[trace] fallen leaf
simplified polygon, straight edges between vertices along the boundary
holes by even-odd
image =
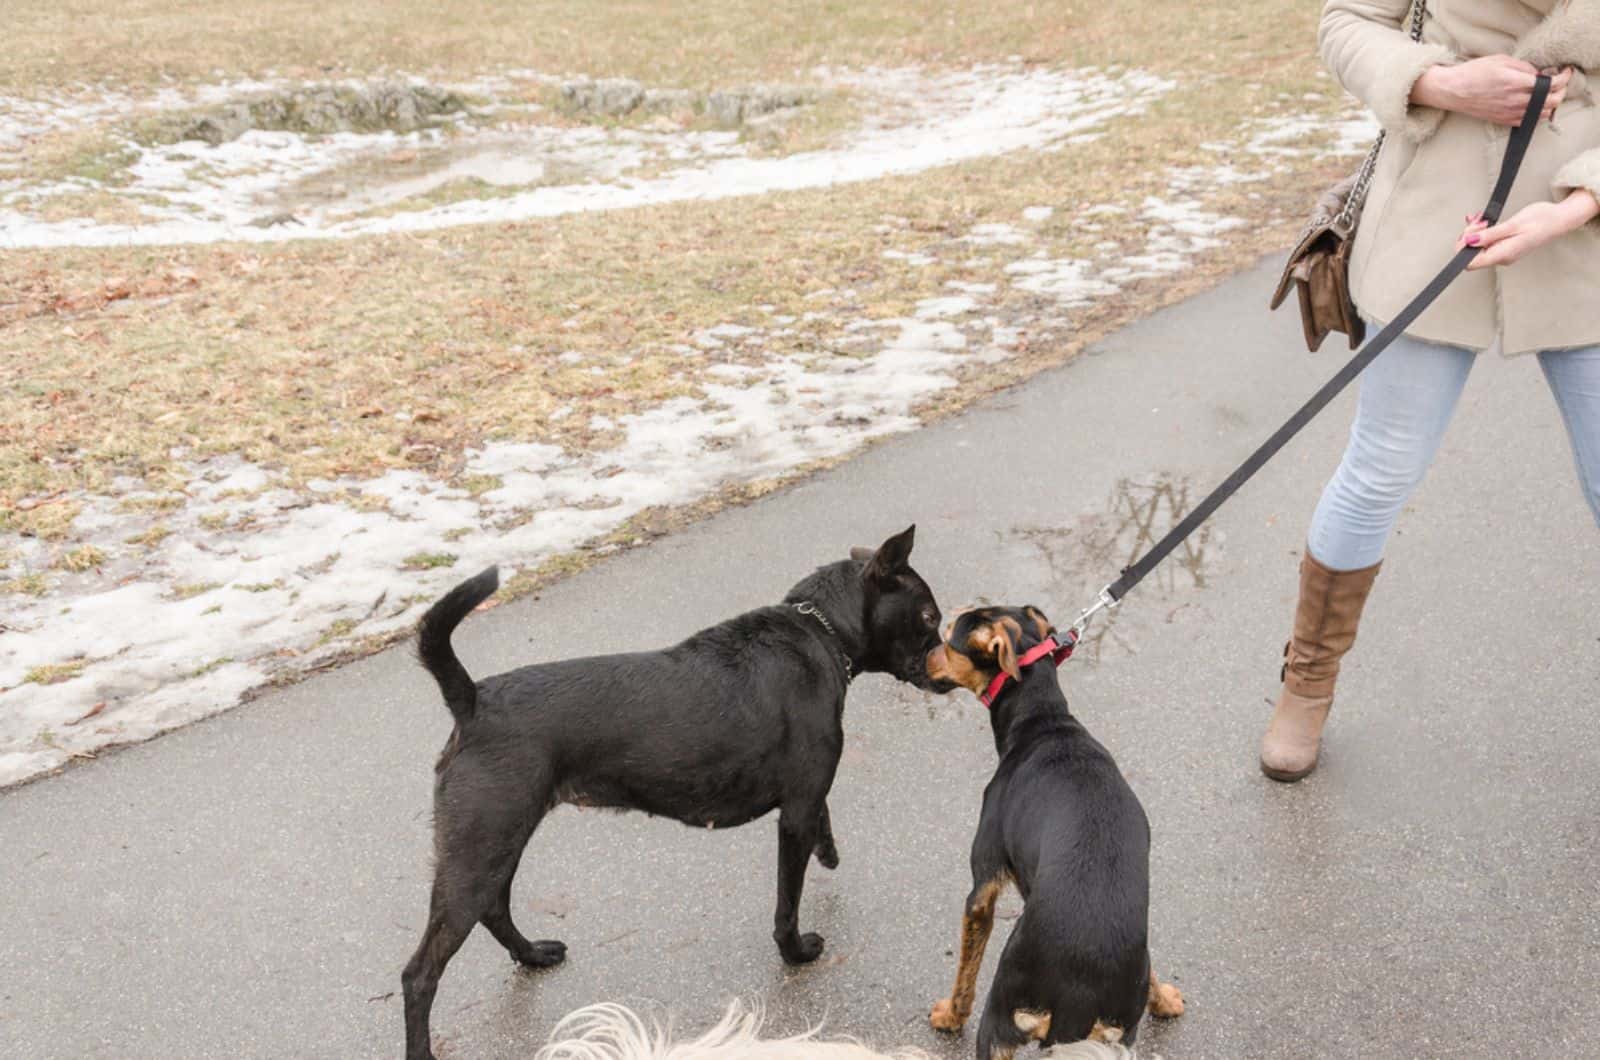
[[[94,717],[102,712],[107,707],[107,701],[103,700],[98,702],[87,712],[81,716],[71,721],[64,723],[68,725],[77,725]]]

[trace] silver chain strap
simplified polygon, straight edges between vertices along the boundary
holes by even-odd
[[[1364,203],[1375,172],[1377,162],[1386,138],[1386,131],[1380,130],[1377,139],[1368,153],[1358,173],[1357,178],[1339,213],[1333,221],[1334,227],[1348,234],[1353,226],[1356,213]],[[1421,42],[1426,11],[1426,0],[1416,0],[1411,9],[1410,37],[1413,42]]]
[[[820,623],[830,636],[840,644],[839,655],[843,665],[845,678],[847,683],[853,679],[853,664],[848,654],[843,650],[842,641],[827,618],[818,607],[809,601],[802,601],[792,605],[799,614],[810,616]]]

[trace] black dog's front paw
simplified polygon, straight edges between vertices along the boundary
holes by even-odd
[[[826,837],[818,842],[813,851],[817,862],[825,868],[831,870],[837,869],[839,862],[839,856],[832,837]]]
[[[814,962],[824,950],[824,938],[817,933],[806,933],[794,937],[791,942],[779,941],[780,952],[785,962],[792,965],[800,965]]]
[[[518,962],[526,968],[547,968],[563,963],[567,950],[565,943],[557,940],[540,940],[530,943],[515,956]]]

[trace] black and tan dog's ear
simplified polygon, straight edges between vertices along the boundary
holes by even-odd
[[[1016,639],[1011,627],[1013,623],[1008,620],[1001,620],[990,627],[992,637],[990,648],[1000,669],[1016,681],[1021,679],[1016,650]]]
[[[1055,631],[1055,627],[1050,621],[1039,609],[1032,605],[1027,605],[1023,608],[1024,614],[1035,623],[1038,639],[1043,640],[1051,636]]]
[[[868,559],[864,577],[869,581],[883,581],[893,574],[908,567],[910,554],[914,545],[915,523],[904,531],[886,540]],[[858,559],[857,552],[866,550],[852,550],[852,559]]]
[[[967,640],[969,648],[980,651],[993,660],[996,667],[1017,681],[1021,678],[1016,649],[1016,644],[1021,632],[1015,620],[1008,617],[1002,617],[980,625],[972,631]]]

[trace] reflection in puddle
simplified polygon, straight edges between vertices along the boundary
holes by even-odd
[[[1073,525],[1054,527],[1016,527],[1011,534],[1033,546],[1043,558],[1050,573],[1049,595],[1058,607],[1064,603],[1071,613],[1051,614],[1056,623],[1067,623],[1099,590],[1140,557],[1189,513],[1197,500],[1188,478],[1163,473],[1119,480],[1101,510],[1081,515]],[[1078,650],[1076,657],[1097,663],[1110,645],[1133,655],[1150,625],[1172,623],[1192,602],[1195,594],[1208,587],[1208,575],[1219,559],[1222,534],[1209,523],[1202,525],[1113,610],[1096,616]]]

